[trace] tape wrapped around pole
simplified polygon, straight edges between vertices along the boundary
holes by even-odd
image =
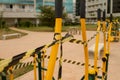
[[[3,72],[7,72],[7,71],[9,68],[10,67],[15,65],[23,60],[32,56],[35,54],[39,54],[37,53],[43,49],[46,49],[58,43],[60,43],[60,41],[58,40],[55,41],[52,42],[52,43],[41,46],[33,50],[27,51],[20,54],[16,55],[11,58],[0,61],[0,73]],[[63,43],[72,39],[74,37],[68,34],[67,33],[64,37],[63,36],[61,40],[62,42]]]

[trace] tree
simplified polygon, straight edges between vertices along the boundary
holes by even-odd
[[[0,28],[6,28],[5,24],[7,23],[3,20],[3,11],[1,11],[0,14]]]
[[[40,10],[41,10],[39,17],[41,24],[42,25],[53,27],[55,23],[55,11],[53,7],[49,6],[40,6]]]
[[[3,16],[3,12],[0,12],[0,28],[2,28]]]
[[[47,26],[54,27],[55,23],[55,8],[51,6],[40,6],[40,11],[41,9],[40,15],[38,16],[40,20],[41,24],[42,25]],[[62,19],[66,19],[67,17],[67,13],[64,12],[62,17],[64,18]]]

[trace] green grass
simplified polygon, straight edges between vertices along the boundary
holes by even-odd
[[[86,29],[89,31],[96,31],[97,29],[97,25],[93,24],[88,24],[87,26],[86,24]]]
[[[16,31],[9,29],[0,29],[0,40],[2,40],[2,35],[7,34],[17,33],[21,33],[21,36],[24,36],[28,34],[26,33],[24,33]],[[7,37],[7,39],[10,39],[17,38],[17,36],[10,36],[12,37]]]
[[[52,32],[54,29],[51,27],[43,26],[41,27],[20,27],[18,28],[30,31],[41,32]]]
[[[41,26],[39,27],[28,27],[30,28],[24,27],[20,27],[18,28],[30,31],[41,32],[53,32],[54,30],[54,28],[45,26]],[[90,24],[91,25],[86,25],[86,29],[89,30],[96,30],[97,26],[98,25],[94,25]],[[77,26],[64,26],[62,27],[62,31],[66,31],[70,28],[68,27],[78,27],[79,29],[80,25],[75,25]]]

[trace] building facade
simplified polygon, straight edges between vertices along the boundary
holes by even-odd
[[[56,0],[0,0],[0,13],[1,13],[0,15],[2,15],[4,20],[7,24],[12,26],[13,25],[17,23],[19,21],[28,21],[28,20],[32,22],[34,24],[39,23],[39,18],[38,20],[36,15],[38,15],[40,13],[39,6],[47,5],[51,6],[55,6],[55,2],[54,1]],[[72,15],[73,11],[73,0],[65,0],[65,1],[63,0],[64,2],[65,11],[69,14]]]
[[[86,14],[87,22],[93,23],[97,21],[97,9],[101,9],[102,11],[106,10],[106,4],[107,6],[106,1],[107,0],[86,0]]]
[[[73,0],[63,0],[63,2],[64,12],[68,13],[68,17],[72,19],[75,17],[73,17],[74,15],[74,5]],[[55,6],[55,0],[44,0],[44,3],[42,4],[50,6]]]
[[[120,0],[110,0],[112,6],[111,10],[113,14],[114,17],[119,17],[120,15]],[[109,14],[109,13],[108,12],[108,14]]]
[[[34,7],[34,3],[33,5],[34,1],[30,0],[0,0],[0,5],[1,9],[0,7],[1,16],[2,15],[4,20],[7,24],[12,26],[12,25],[16,24],[19,20],[31,20],[32,21],[33,19],[36,20],[35,18],[36,18],[35,14],[36,16],[36,11]],[[34,23],[35,23],[35,22],[31,22]]]
[[[95,23],[97,20],[97,9],[101,9],[101,11],[104,11],[105,9],[107,17],[111,16],[110,15],[110,13],[112,13],[114,17],[119,17],[120,15],[120,0],[86,0],[86,14],[87,22],[90,23],[88,22],[92,23]]]

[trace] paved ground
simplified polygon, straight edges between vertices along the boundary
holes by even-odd
[[[23,37],[9,40],[0,40],[0,58],[10,58],[10,57],[20,53],[26,51],[30,49],[35,49],[35,48],[45,44],[51,42],[53,38],[53,32],[33,32],[22,30],[20,30],[20,31],[29,33],[28,34],[28,35]],[[120,56],[119,52],[120,42],[114,43],[113,42],[111,43],[110,54],[109,70],[108,75],[108,80],[119,80],[120,78],[120,73],[119,75],[120,69],[120,65],[119,60],[120,62]],[[63,43],[64,55],[63,53],[64,58],[70,59],[71,60],[80,61],[81,63],[84,62],[84,54],[83,47],[82,45],[74,44],[67,42],[64,45]],[[67,63],[63,63],[63,80],[80,80],[80,79],[84,73],[84,67],[79,65],[79,66]],[[33,73],[33,71],[30,72],[16,79],[17,80],[34,80]],[[88,39],[96,32],[91,31],[87,31],[87,37]],[[58,62],[57,60],[56,65],[56,66],[54,74],[55,78],[57,78]],[[88,46],[90,47],[91,45],[95,43],[95,39],[93,39],[89,44]],[[81,35],[75,35],[75,38],[80,39],[81,39]],[[49,54],[51,49],[48,49],[46,54],[50,55]],[[93,59],[89,59],[90,63],[93,64]],[[103,42],[103,39],[101,34],[100,41],[101,42]],[[48,60],[46,60],[46,65],[45,65],[47,68],[47,64]],[[102,65],[101,61],[99,61],[99,65]],[[64,32],[63,35],[65,34]],[[13,29],[15,29],[14,27]],[[58,55],[59,57],[59,54]]]

